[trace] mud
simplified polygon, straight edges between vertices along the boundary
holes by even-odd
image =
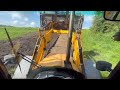
[[[18,51],[26,55],[32,55],[33,50],[36,42],[37,40],[37,33],[36,32],[32,33],[29,33],[21,37],[13,39],[12,41],[14,45],[17,44],[18,41],[20,43],[20,47],[19,47]],[[8,40],[6,41],[0,41],[0,59],[3,59],[5,55],[12,54],[12,49]]]

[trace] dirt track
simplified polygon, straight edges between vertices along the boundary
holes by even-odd
[[[29,33],[21,37],[13,39],[12,42],[13,40],[13,44],[16,44],[18,41],[20,43],[20,47],[18,51],[26,55],[32,55],[33,50],[37,39],[37,33],[35,32],[33,33]],[[10,43],[7,41],[0,41],[0,59],[3,59],[4,56],[8,54],[12,53]]]

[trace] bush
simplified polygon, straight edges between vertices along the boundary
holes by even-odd
[[[93,22],[93,26],[92,24],[91,31],[94,32],[100,32],[104,33],[113,32],[111,31],[115,32],[120,30],[120,22],[118,22],[108,21],[103,18],[103,12],[101,11],[96,11],[95,16]]]

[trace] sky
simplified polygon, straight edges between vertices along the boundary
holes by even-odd
[[[8,25],[22,27],[40,27],[40,22],[39,11],[0,11],[0,25]],[[80,11],[83,16],[84,14],[84,18],[83,29],[87,29],[91,27],[94,15],[94,11]],[[78,12],[77,10],[76,12]]]

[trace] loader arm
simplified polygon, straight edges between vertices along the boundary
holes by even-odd
[[[53,22],[52,19],[49,23],[42,27],[43,30],[38,29],[38,37],[33,54],[33,59],[31,60],[34,60],[36,64],[40,65],[41,67],[39,68],[34,65],[31,65],[30,71],[28,77],[31,77],[32,74],[30,73],[40,73],[43,67],[44,68],[54,68],[52,67],[60,68],[69,69],[68,71],[69,73],[71,69],[72,70],[80,74],[81,74],[85,75],[84,70],[82,50],[81,39],[81,33],[76,32],[79,30],[73,30],[74,20],[72,21],[73,25],[71,25],[71,39],[68,38],[68,35],[70,32],[70,18],[68,19],[69,15],[67,13],[67,17],[66,15],[48,15],[47,13],[46,18],[52,16],[53,19],[53,16],[57,17]],[[69,53],[70,56],[67,57],[69,57],[67,61],[66,59],[67,55],[66,52]],[[68,65],[70,65],[70,67],[66,67],[66,63],[64,63],[68,61],[69,61]],[[66,48],[71,44],[70,50]],[[65,21],[65,20],[69,20],[67,22],[69,22],[69,24],[65,23]],[[53,41],[54,37],[55,34],[57,38],[54,40]],[[68,42],[68,39],[70,44],[66,43]],[[77,15],[75,18],[79,18],[78,17]],[[44,13],[44,17],[45,19],[45,15]],[[42,32],[43,34],[43,35],[41,34]],[[80,18],[81,18],[81,16],[79,17]],[[82,77],[81,75],[79,76]],[[62,17],[62,21],[61,19]],[[77,26],[79,26],[78,24]],[[49,45],[49,49],[48,47]],[[33,76],[35,76],[34,74]],[[68,50],[70,51],[67,51]]]

